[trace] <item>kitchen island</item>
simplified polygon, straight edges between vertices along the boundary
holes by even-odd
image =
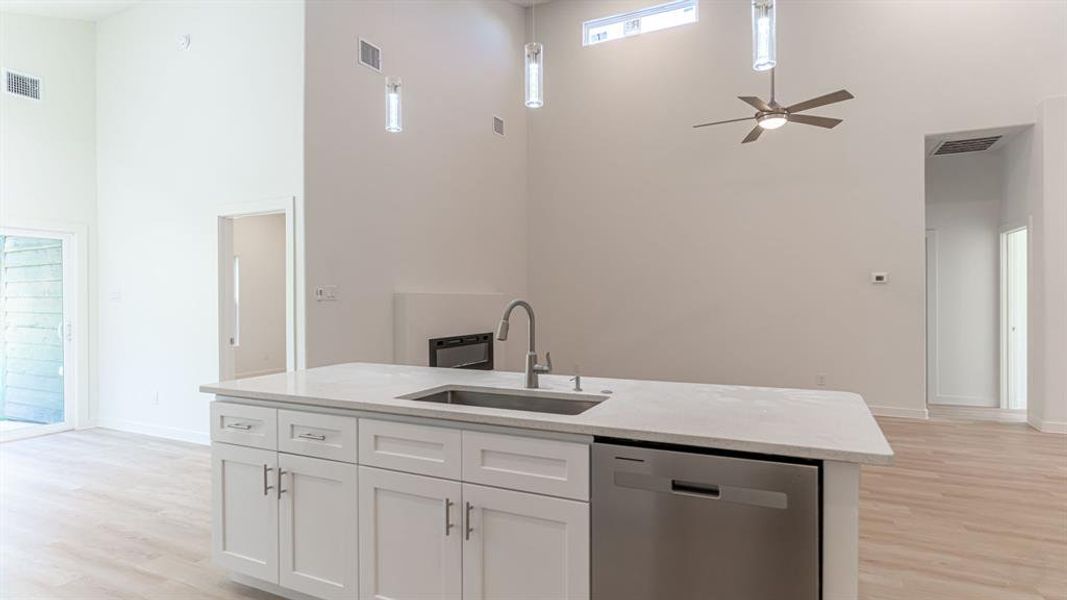
[[[888,465],[893,453],[860,395],[841,392],[593,378],[582,378],[582,392],[574,392],[566,375],[543,375],[538,390],[524,390],[522,373],[352,363],[202,386],[201,391],[217,395],[212,410],[215,519],[213,524],[215,560],[232,571],[238,581],[296,598],[392,597],[389,586],[426,597],[489,598],[499,589],[541,597],[586,598],[590,595],[590,445],[602,441],[660,448],[700,450],[734,459],[803,464],[817,470],[818,541],[813,578],[823,600],[855,599],[857,586],[859,469],[862,464]],[[534,399],[552,413],[448,402],[462,397]],[[537,563],[560,551],[570,558],[567,565]],[[508,537],[527,536],[518,546],[508,546]],[[504,518],[522,513],[523,521]]]

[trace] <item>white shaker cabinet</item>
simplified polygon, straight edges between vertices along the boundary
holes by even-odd
[[[212,448],[213,508],[213,553],[216,564],[233,571],[274,583],[278,583],[278,504],[276,499],[277,455],[274,451],[215,443]]]
[[[350,464],[280,453],[278,457],[279,474],[278,521],[280,558],[278,582],[281,586],[327,600],[353,600],[357,597],[358,561],[357,483],[358,467]]]
[[[462,596],[462,566],[463,538],[461,496],[462,485],[458,482],[368,467],[360,467],[359,499],[360,541],[360,598],[368,600],[406,600],[415,599],[460,600]]]
[[[463,600],[541,599],[568,600],[589,599],[590,590],[589,504],[581,502],[463,483],[464,516]]]

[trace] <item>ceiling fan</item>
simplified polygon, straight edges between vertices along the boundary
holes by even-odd
[[[803,111],[855,98],[848,90],[841,90],[784,107],[777,103],[775,96],[774,69],[771,69],[771,91],[769,103],[755,96],[739,96],[739,99],[757,109],[757,113],[751,117],[704,123],[692,126],[696,128],[752,120],[756,120],[756,125],[741,142],[746,143],[756,141],[765,130],[778,128],[790,122],[816,126],[830,129],[841,123],[841,119],[799,114]]]

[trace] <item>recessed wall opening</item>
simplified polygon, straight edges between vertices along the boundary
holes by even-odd
[[[1026,419],[1027,393],[1027,243],[1029,223],[1029,127],[1010,127],[989,130],[962,132],[927,137],[925,171],[927,343],[927,404],[931,414],[1022,421]]]

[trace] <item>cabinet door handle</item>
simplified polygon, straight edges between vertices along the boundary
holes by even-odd
[[[466,524],[465,531],[465,540],[469,540],[472,532],[473,532],[473,528],[471,524],[471,516],[473,505],[469,502],[465,502],[465,520]]]
[[[444,529],[445,536],[450,536],[450,529],[454,526],[451,522],[451,508],[453,504],[450,498],[445,498],[444,501],[445,526]]]
[[[225,426],[228,428],[241,430],[246,431],[252,428],[252,424],[242,423],[230,423]]]
[[[268,473],[274,469],[265,464],[263,466],[263,495],[267,497],[269,490],[273,489],[273,486],[270,486],[268,482]]]
[[[289,491],[282,488],[282,480],[283,476],[289,472],[279,468],[278,474],[277,491],[277,499],[281,499],[283,493]]]
[[[319,441],[325,441],[327,437],[323,434],[301,433],[296,437],[304,439]]]

